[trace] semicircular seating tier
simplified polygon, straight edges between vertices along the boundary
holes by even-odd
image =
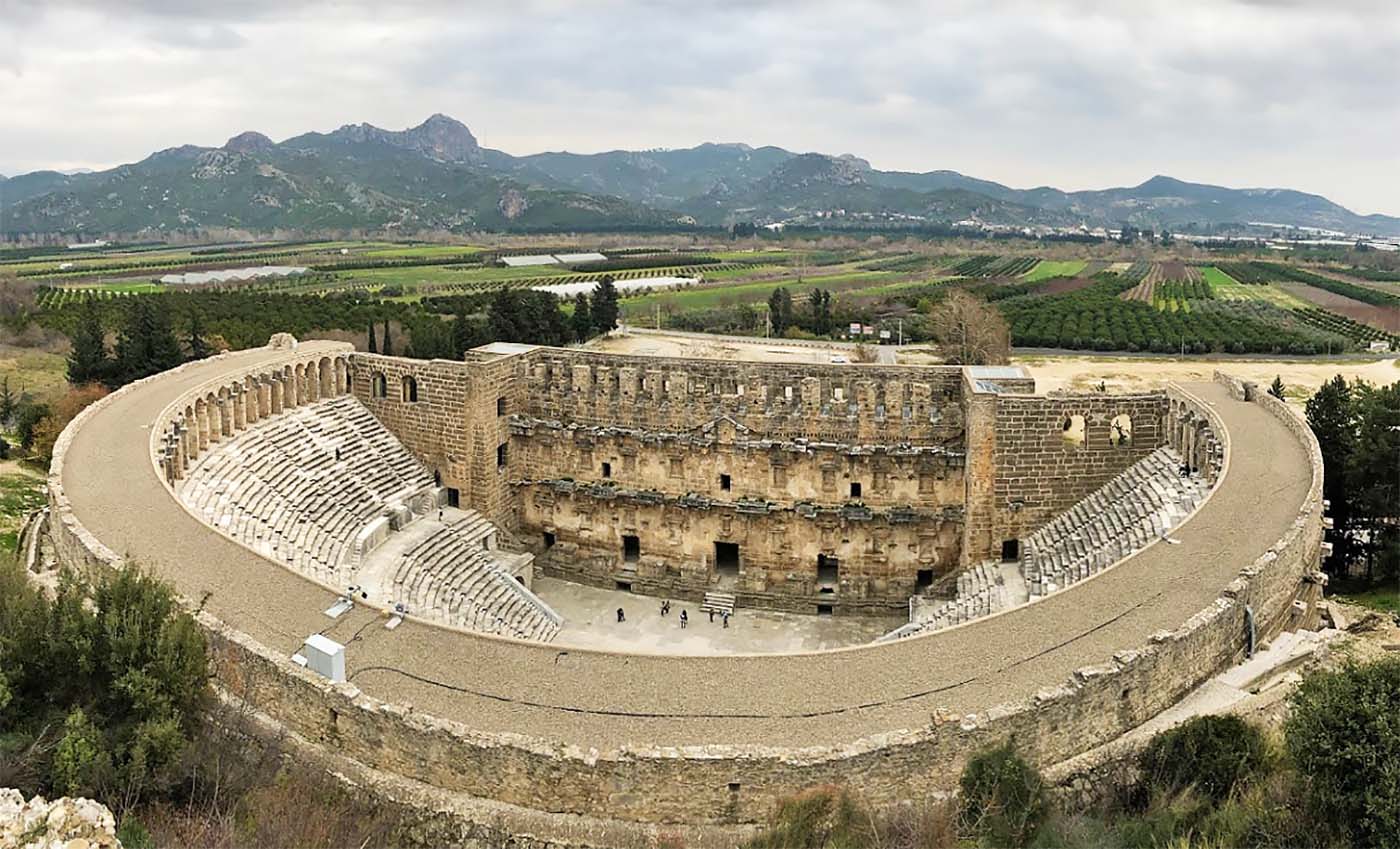
[[[403,558],[391,582],[373,579],[380,572],[374,551],[392,535],[439,508],[442,495],[429,471],[353,396],[342,396],[294,408],[256,423],[217,444],[199,458],[177,490],[183,503],[209,524],[252,549],[295,570],[336,587],[356,585],[375,591],[378,600],[402,604],[405,611],[476,630],[542,640],[554,639],[561,623],[560,618],[514,578],[531,557],[498,549],[498,528],[472,510],[464,520],[429,531]]]

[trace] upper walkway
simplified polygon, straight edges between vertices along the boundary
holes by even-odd
[[[535,644],[452,631],[412,620],[393,631],[367,627],[346,653],[350,680],[371,696],[466,723],[472,728],[594,748],[733,744],[799,748],[854,740],[883,732],[924,727],[935,712],[972,713],[1063,684],[1080,667],[1108,662],[1118,650],[1144,646],[1155,632],[1175,629],[1218,597],[1222,589],[1284,534],[1297,517],[1312,481],[1306,449],[1284,424],[1257,405],[1232,400],[1224,387],[1211,383],[1183,387],[1217,410],[1227,430],[1229,469],[1210,501],[1172,535],[1180,544],[1158,544],[1070,589],[1006,612],[924,637],[835,651],[794,655],[668,656],[608,653],[557,644]],[[114,397],[77,431],[60,472],[76,518],[111,549],[144,564],[220,619],[287,656],[316,631],[345,644],[378,614],[361,607],[332,624],[322,613],[332,599],[328,591],[217,533],[184,510],[158,476],[151,461],[151,422],[180,394],[231,369],[275,361],[286,353],[261,348],[198,364]]]

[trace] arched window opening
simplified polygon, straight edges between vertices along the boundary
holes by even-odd
[[[406,375],[402,378],[401,385],[401,397],[403,401],[412,403],[419,401],[416,379],[410,375]]]
[[[371,378],[371,384],[372,396],[376,398],[385,398],[387,395],[387,382],[385,376],[381,373],[375,372]]]
[[[1110,444],[1116,447],[1125,447],[1132,444],[1132,422],[1130,416],[1126,414],[1119,414],[1112,419],[1110,425]]]
[[[1079,447],[1083,445],[1085,440],[1085,418],[1081,415],[1067,415],[1062,424],[1062,436],[1067,446],[1074,447]]]

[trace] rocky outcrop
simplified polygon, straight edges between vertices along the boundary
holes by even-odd
[[[22,793],[16,789],[4,788],[0,790],[0,847],[19,849],[121,849],[121,842],[117,839],[114,817],[104,805],[90,799],[66,797],[50,801],[38,796],[26,801]]]
[[[511,187],[503,193],[498,202],[498,210],[508,220],[515,220],[528,209],[529,204],[524,194],[517,189]]]

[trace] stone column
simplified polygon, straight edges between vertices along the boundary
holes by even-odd
[[[210,439],[210,432],[209,409],[207,403],[200,402],[195,405],[195,426],[198,452],[202,454],[207,449]]]
[[[246,412],[246,395],[242,390],[241,384],[235,384],[230,391],[230,399],[233,415],[233,432],[237,433],[245,428],[247,423]]]

